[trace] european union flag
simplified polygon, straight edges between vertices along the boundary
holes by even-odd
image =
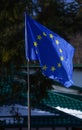
[[[42,71],[43,75],[47,76],[47,77],[55,80],[61,83],[65,86],[68,87],[72,85],[73,84],[72,77],[72,73],[73,69],[72,60],[74,53],[74,48],[66,41],[57,34],[47,28],[39,23],[35,20],[34,20],[29,16],[25,13],[25,43],[26,59],[31,60],[38,60],[40,64]]]

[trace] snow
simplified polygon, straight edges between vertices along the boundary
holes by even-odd
[[[23,123],[23,119],[24,120],[22,116],[27,116],[28,114],[28,107],[26,106],[24,106],[17,104],[13,105],[4,105],[0,107],[0,120],[3,121],[5,120],[7,124],[12,123],[10,124],[17,123],[18,123],[18,119],[17,116],[21,117],[20,118],[20,123]],[[37,109],[32,109],[31,111],[31,115],[33,116],[37,115],[38,116],[48,115],[47,116],[51,115],[55,115],[55,114],[45,111],[44,111]]]
[[[63,108],[59,106],[57,106],[56,109],[57,109],[64,112],[76,117],[82,119],[82,111],[73,109]]]
[[[17,104],[13,105],[4,105],[0,107],[0,119],[1,121],[5,121],[6,123],[7,124],[12,123],[10,124],[17,123],[18,123],[19,119],[18,117],[20,117],[20,123],[23,123],[24,118],[21,116],[27,116],[28,114],[28,107],[26,106],[24,106]],[[78,118],[82,119],[82,111],[78,110],[69,109],[67,108],[63,108],[59,106],[55,107],[54,108],[58,110],[69,114]],[[51,116],[49,115],[56,116],[60,116],[58,114],[52,113],[45,111],[44,111],[37,109],[31,109],[31,116],[36,116],[34,115],[40,116],[44,116],[42,115],[47,116]]]
[[[28,114],[28,107],[26,106],[24,106],[17,104],[13,105],[9,105],[11,106],[7,105],[4,105],[0,107],[0,116],[13,116],[17,114],[15,113],[17,113],[22,116],[27,116]],[[53,115],[55,114],[45,111],[44,111],[37,109],[31,109],[31,115],[33,116],[34,115],[38,115],[36,116],[41,115],[41,116],[44,115]]]

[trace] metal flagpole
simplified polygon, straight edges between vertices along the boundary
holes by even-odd
[[[27,43],[27,47],[28,51],[27,49],[28,56],[27,65],[27,99],[28,109],[28,113],[27,111],[28,119],[27,117],[28,121],[27,124],[28,122],[28,130],[31,130],[31,124],[30,126],[31,120],[30,122],[31,113],[30,100],[30,77],[29,79],[30,74],[30,70],[29,57],[29,52],[28,39],[28,34],[27,36],[28,31],[26,31]],[[26,14],[27,12],[27,7],[26,9]],[[26,25],[26,27],[27,27],[27,26]],[[27,30],[27,29],[26,28],[26,30]]]
[[[28,130],[31,130],[31,111],[30,98],[30,70],[29,57],[29,51],[28,38],[28,34],[27,36],[27,44],[28,52],[27,50],[28,55],[27,53],[28,57],[27,64],[27,72],[28,76],[27,74],[27,80],[28,84],[26,85],[28,85],[27,90],[27,95],[28,109]],[[27,5],[26,8],[26,13],[29,12],[28,9]],[[28,33],[28,31],[26,32]],[[31,0],[31,2],[32,2],[32,1]]]
[[[30,67],[29,63],[29,59],[27,62],[27,73],[28,73],[27,77],[28,87],[26,88],[28,88],[27,92],[27,96],[28,108],[28,130],[31,130],[30,122],[31,123],[30,121],[31,113],[30,100],[30,82],[29,78],[30,80],[29,76],[30,72],[30,68],[28,67]]]

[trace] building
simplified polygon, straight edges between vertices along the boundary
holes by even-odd
[[[70,88],[65,88],[56,82],[54,82],[54,84],[52,86],[53,89],[48,90],[44,97],[38,103],[34,104],[34,108],[32,105],[31,123],[31,126],[32,130],[72,130],[81,130],[82,128],[82,85],[81,87],[82,81],[82,66],[80,65],[75,65],[74,68],[74,69],[73,77],[75,85]],[[8,80],[6,81],[10,84],[7,84],[7,83],[2,86],[5,86],[1,89],[0,90],[1,95],[7,95],[6,99],[2,101],[0,99],[0,104],[2,104],[2,103],[8,106],[8,105],[13,104],[12,111],[12,115],[6,115],[7,113],[7,111],[4,117],[3,116],[4,115],[0,114],[0,126],[1,128],[7,130],[5,129],[13,128],[24,129],[24,127],[27,128],[27,113],[23,115],[24,114],[20,114],[19,110],[21,107],[20,108],[16,107],[16,110],[14,105],[19,104],[21,104],[26,107],[27,101],[28,100],[24,100],[28,97],[23,92],[22,95],[23,99],[17,91],[17,95],[12,95],[12,99],[10,100],[11,96],[10,98],[8,95],[12,93],[11,83],[9,82],[13,82],[12,80],[8,82]],[[16,81],[24,87],[24,82],[22,79],[20,80],[17,79],[16,74],[14,80]],[[26,74],[24,70],[19,74],[23,77]],[[32,66],[31,75],[35,67]],[[37,108],[37,111],[35,115],[33,111],[36,111]],[[8,119],[8,121],[5,120]],[[4,118],[4,121],[3,119]]]

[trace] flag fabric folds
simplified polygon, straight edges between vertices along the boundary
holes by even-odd
[[[66,41],[57,34],[52,31],[46,27],[39,23],[35,20],[33,19],[25,13],[25,47],[26,59],[29,60],[38,60],[40,64],[42,71],[43,75],[47,76],[47,77],[55,80],[63,84],[64,86],[69,87],[73,84],[72,78],[73,66],[72,60],[73,58],[74,52],[74,48]]]

